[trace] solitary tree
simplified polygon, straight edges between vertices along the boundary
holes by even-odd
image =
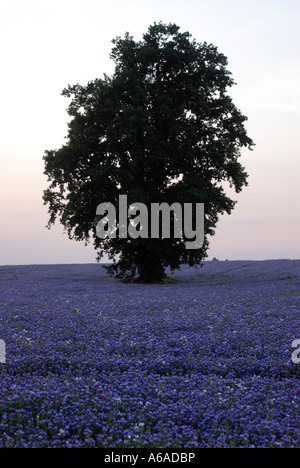
[[[71,117],[66,144],[57,150],[46,151],[44,157],[46,174],[50,184],[43,197],[44,204],[48,204],[50,217],[48,228],[59,218],[70,238],[88,241],[92,238],[100,260],[105,252],[113,262],[108,270],[117,277],[124,279],[138,274],[142,281],[161,281],[166,267],[179,268],[181,264],[198,265],[207,256],[208,236],[213,235],[220,213],[231,213],[236,203],[226,195],[223,182],[227,182],[239,193],[247,183],[247,175],[239,160],[242,147],[252,148],[253,142],[247,135],[244,124],[247,119],[235,106],[226,91],[235,83],[227,69],[227,59],[215,46],[205,43],[197,43],[188,32],[181,32],[176,24],[154,23],[143,36],[143,40],[137,42],[128,33],[112,41],[114,45],[111,56],[115,63],[114,74],[90,82],[85,86],[75,85],[63,90],[62,95],[72,99],[67,110]],[[174,237],[157,239],[109,237],[104,239],[97,237],[95,218],[97,206],[103,202],[113,203],[118,211],[118,195],[127,195],[128,203],[141,202],[148,206],[152,203],[205,203],[205,242],[200,249],[186,249],[184,236],[180,239]]]

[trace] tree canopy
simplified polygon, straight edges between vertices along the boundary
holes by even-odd
[[[154,23],[139,42],[127,33],[113,40],[111,56],[115,64],[114,75],[91,81],[84,85],[70,85],[61,93],[71,100],[67,112],[72,117],[68,125],[67,141],[60,149],[46,151],[44,156],[45,170],[49,183],[43,198],[49,209],[49,227],[59,219],[71,238],[88,242],[92,239],[100,260],[105,252],[112,261],[109,272],[122,279],[138,275],[144,281],[158,281],[162,279],[167,265],[176,270],[181,264],[198,265],[207,256],[208,236],[213,235],[220,214],[232,212],[236,202],[225,193],[224,182],[228,182],[239,193],[247,183],[247,173],[239,161],[242,147],[252,148],[254,142],[248,137],[244,124],[247,118],[236,108],[227,90],[235,84],[227,67],[227,59],[213,44],[199,43],[175,24]],[[97,206],[103,202],[111,202],[118,208],[119,195],[127,194],[128,203],[141,202],[148,206],[152,203],[205,203],[205,241],[200,249],[185,249],[185,238],[122,238],[118,237],[101,239],[97,236],[95,218]]]

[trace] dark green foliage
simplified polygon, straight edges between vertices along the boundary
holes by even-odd
[[[44,203],[49,205],[49,227],[58,217],[72,239],[89,241],[92,237],[96,249],[100,250],[99,259],[105,251],[114,262],[109,271],[121,278],[135,277],[137,271],[143,281],[154,281],[162,279],[166,265],[177,269],[183,262],[192,265],[200,264],[205,257],[208,246],[207,235],[213,235],[220,213],[231,213],[236,203],[225,194],[221,182],[227,181],[239,193],[247,183],[247,174],[238,160],[242,146],[251,149],[253,142],[247,135],[244,125],[247,118],[240,113],[226,92],[234,83],[226,68],[227,60],[213,45],[196,43],[187,32],[180,33],[178,25],[155,23],[143,37],[143,41],[137,42],[127,33],[123,39],[115,38],[111,56],[116,66],[113,76],[91,81],[85,86],[69,86],[62,94],[72,100],[67,111],[71,117],[67,142],[58,150],[44,153],[45,171],[51,184],[44,194]],[[96,236],[95,223],[96,207],[103,202],[112,202],[117,208],[119,195],[128,195],[128,204],[139,201],[149,206],[153,202],[205,203],[205,243],[200,250],[186,250],[183,239],[101,239]]]

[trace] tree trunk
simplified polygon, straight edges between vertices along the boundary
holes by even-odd
[[[163,282],[165,275],[164,267],[162,265],[160,259],[150,258],[144,258],[142,264],[138,266],[139,277],[139,281],[144,283]]]

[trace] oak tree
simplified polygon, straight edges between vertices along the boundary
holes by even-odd
[[[137,41],[128,33],[113,40],[111,56],[115,64],[114,75],[93,80],[84,85],[70,85],[61,93],[71,100],[68,109],[70,118],[66,143],[59,149],[46,151],[44,156],[45,172],[49,180],[49,186],[44,192],[44,202],[49,208],[49,228],[58,217],[71,239],[93,241],[101,259],[105,252],[113,262],[108,271],[121,279],[134,277],[137,273],[142,281],[162,281],[166,267],[179,268],[181,264],[199,265],[206,256],[209,244],[208,237],[214,233],[219,216],[225,212],[230,214],[237,203],[226,194],[225,181],[239,193],[247,183],[247,174],[239,160],[242,147],[252,148],[254,142],[248,137],[244,124],[247,119],[234,104],[227,90],[235,84],[227,67],[227,58],[212,44],[196,42],[188,32],[181,32],[176,24],[154,23],[143,36],[143,40]],[[148,206],[152,203],[205,203],[205,242],[200,249],[185,249],[185,238],[154,239],[119,237],[102,239],[96,236],[95,214],[98,205],[103,202],[113,203],[118,211],[118,195],[127,195],[128,203],[141,202]]]

